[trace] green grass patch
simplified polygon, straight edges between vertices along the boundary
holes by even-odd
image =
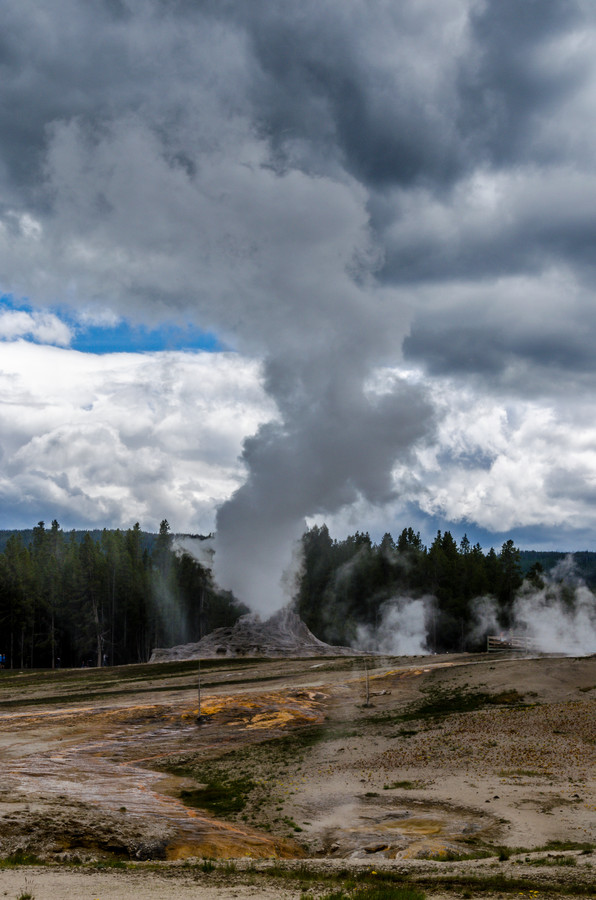
[[[515,688],[511,690],[505,691],[495,694],[489,695],[488,704],[512,706],[528,705],[524,703],[524,695],[520,694]]]
[[[478,842],[479,848],[489,851],[493,851],[488,855],[497,855],[501,861],[508,860],[512,855],[519,856],[537,853],[545,853],[559,851],[578,851],[584,854],[589,854],[596,848],[596,844],[587,842],[559,841],[552,841],[537,847],[530,847],[516,846],[512,847],[500,845],[490,845],[482,842]],[[465,842],[471,844],[476,842],[476,838],[470,838]]]
[[[334,891],[321,895],[320,900],[425,900],[425,894],[416,889],[397,887],[384,886],[359,889],[354,892],[347,892],[343,890]]]
[[[350,895],[350,900],[425,900],[425,894],[419,890],[410,888],[385,885],[387,886],[371,887],[357,890]]]
[[[214,860],[208,858],[203,860],[199,867],[202,872],[208,874],[212,872],[216,869],[216,865]]]
[[[182,675],[192,675],[198,670],[198,660],[181,660],[161,663],[140,663],[118,666],[79,668],[33,669],[5,669],[0,671],[0,687],[13,686],[25,682],[29,684],[46,685],[50,682],[56,683],[89,682],[128,682],[154,680]],[[262,664],[264,660],[252,657],[246,658],[200,659],[201,671],[226,668],[247,668]]]
[[[500,873],[487,871],[482,874],[466,875],[437,870],[432,873],[417,873],[413,877],[405,872],[371,868],[352,870],[348,866],[332,871],[303,864],[297,867],[278,861],[269,866],[250,865],[242,871],[242,876],[250,878],[254,888],[254,895],[259,897],[259,884],[261,880],[269,885],[276,879],[302,894],[302,900],[360,900],[424,900],[427,890],[430,897],[442,892],[454,897],[476,898],[488,894],[500,894],[504,897],[533,896],[538,893],[552,897],[594,897],[593,883],[571,880],[569,871],[564,878],[558,879],[549,873],[548,888],[539,877],[508,877]],[[192,868],[201,868],[195,863]]]
[[[423,782],[406,780],[400,780],[402,781],[397,781],[384,785],[382,789],[387,790],[398,789],[405,790],[414,790],[423,787]]]
[[[202,754],[184,754],[164,761],[155,767],[181,777],[191,778],[198,783],[196,788],[183,790],[179,797],[185,804],[203,809],[216,815],[233,819],[243,812],[242,820],[263,828],[268,821],[268,813],[283,810],[280,785],[289,777],[288,764],[296,771],[309,750],[321,742],[354,736],[353,727],[327,728],[323,726],[308,726],[295,729],[280,738],[272,738],[238,750],[233,750],[207,762]],[[302,830],[296,822],[289,823],[282,818],[282,822],[295,831]],[[267,777],[258,779],[254,774],[259,771],[267,772]]]
[[[520,706],[524,699],[516,690],[494,694],[455,688],[441,688],[433,687],[428,693],[425,699],[410,710],[406,715],[410,718],[440,717],[457,713],[462,713],[475,711],[490,705]]]
[[[433,881],[433,886],[441,886],[452,892],[454,888],[471,889],[473,898],[484,893],[498,892],[503,894],[518,895],[545,894],[550,897],[555,896],[565,896],[594,898],[593,886],[577,882],[549,882],[546,888],[539,882],[525,878],[508,878],[504,876],[494,875],[485,877],[467,877],[457,876],[446,879],[438,879]]]
[[[90,865],[94,869],[98,869],[102,870],[109,869],[125,869],[129,867],[124,860],[117,858],[110,858],[108,859],[95,861]]]
[[[525,863],[534,866],[573,866],[577,865],[577,861],[576,857],[564,856],[548,856],[546,857],[542,857],[531,859],[526,859]]]
[[[254,781],[249,778],[233,778],[225,777],[222,773],[207,769],[204,774],[204,786],[189,790],[182,790],[179,797],[185,805],[202,809],[219,816],[228,817],[244,810],[249,796],[256,786]]]
[[[37,865],[45,865],[44,861],[34,854],[19,850],[18,850],[0,860],[0,869],[5,868],[11,868],[20,866]]]
[[[372,869],[364,871],[351,872],[347,869],[340,869],[334,872],[312,869],[304,864],[297,868],[287,868],[281,863],[277,863],[260,871],[265,877],[300,883],[304,886],[316,884],[319,890],[328,884],[332,889],[324,893],[317,893],[318,900],[425,900],[426,895],[419,887],[406,882],[402,874],[382,871],[376,872]]]
[[[509,770],[503,770],[498,773],[500,778],[521,777],[542,777],[545,773],[540,771],[523,769],[519,769]]]
[[[596,848],[596,843],[590,842],[557,841],[551,841],[541,847],[537,848],[540,851],[558,850],[559,851],[571,851],[576,850],[584,852],[593,852]]]
[[[407,706],[405,710],[396,713],[392,712],[387,712],[371,716],[368,721],[372,723],[382,724],[415,721],[426,719],[439,719],[449,715],[473,712],[491,706],[506,706],[518,708],[529,706],[524,701],[524,697],[515,690],[505,691],[495,694],[458,687],[448,687],[432,686],[425,691],[425,696],[420,700]],[[411,736],[417,732],[403,729],[398,732],[401,736]]]
[[[198,660],[160,663],[145,663],[122,666],[62,669],[0,670],[0,692],[24,688],[31,693],[40,687],[37,696],[19,700],[0,700],[0,705],[5,707],[43,703],[59,703],[78,702],[97,698],[104,695],[113,696],[150,691],[183,690],[193,687],[198,674]],[[201,672],[216,675],[222,670],[241,670],[237,674],[263,664],[264,660],[257,658],[242,658],[231,660],[227,658],[200,660]],[[226,680],[225,684],[239,684],[251,679],[247,677]],[[220,684],[221,679],[215,681],[204,681],[205,686]],[[172,685],[172,679],[187,679],[181,683]],[[270,680],[274,676],[264,676],[256,680]],[[58,693],[48,695],[52,690]]]
[[[334,726],[322,725],[308,726],[296,729],[290,733],[278,738],[273,738],[263,742],[258,746],[267,751],[272,751],[279,756],[285,756],[293,762],[295,754],[305,751],[319,744],[336,740],[343,740],[360,736],[360,731],[347,724],[341,724]]]
[[[140,686],[135,682],[117,689],[113,688],[106,684],[102,689],[73,691],[66,694],[60,694],[46,695],[41,693],[36,696],[6,700],[0,700],[0,709],[6,709],[36,706],[59,705],[66,705],[70,703],[87,703],[92,701],[145,693],[154,694],[162,692],[196,690],[196,683],[188,681],[176,684],[171,683],[158,685]],[[226,687],[250,683],[274,681],[280,680],[278,675],[251,677],[224,680]],[[211,681],[201,678],[201,685],[203,689],[221,686],[221,681]]]
[[[220,866],[220,872],[225,875],[232,875],[236,874],[237,870],[237,866],[235,862],[231,861],[224,861]]]

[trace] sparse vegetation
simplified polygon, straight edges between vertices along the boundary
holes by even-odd
[[[530,777],[541,777],[545,773],[534,770],[520,769],[515,769],[513,770],[504,770],[499,772],[498,774],[500,778],[507,778]]]
[[[119,858],[109,858],[98,860],[92,863],[92,867],[98,869],[125,869],[128,867],[128,863]]]
[[[430,719],[439,719],[451,715],[472,712],[491,706],[514,706],[518,708],[526,706],[524,696],[513,690],[492,694],[487,692],[468,689],[465,687],[433,685],[426,689],[423,699],[407,706],[405,710],[375,714],[368,718],[372,723],[383,724]],[[412,736],[416,734],[415,730],[402,729],[397,733],[401,736]]]
[[[478,710],[489,705],[519,705],[523,703],[524,698],[515,690],[494,694],[454,687],[453,688],[436,686],[429,689],[425,699],[414,705],[403,715],[404,719],[416,719],[428,717],[440,717],[453,714],[470,712]]]
[[[200,865],[201,872],[208,874],[212,872],[216,869],[216,864],[214,860],[210,859],[204,859]]]
[[[558,841],[551,841],[541,847],[535,849],[539,851],[572,851],[576,850],[585,853],[593,852],[596,848],[596,843],[590,842]]]
[[[44,865],[44,861],[36,855],[28,852],[18,850],[4,858],[0,860],[0,869],[5,868],[12,868],[22,866]]]
[[[423,783],[419,781],[402,780],[386,784],[383,787],[384,790],[392,790],[396,789],[407,790],[411,790],[418,789],[423,786]]]
[[[366,887],[347,892],[344,890],[334,891],[321,895],[320,900],[424,900],[426,895],[419,890],[401,887],[383,886],[381,887]]]
[[[232,778],[213,767],[198,770],[196,777],[205,785],[194,789],[181,791],[180,797],[186,805],[200,808],[221,817],[229,817],[244,810],[248,797],[256,786],[255,782],[248,777]]]
[[[528,859],[525,862],[534,866],[573,866],[577,865],[577,859],[573,856],[546,856],[548,857],[543,857]]]

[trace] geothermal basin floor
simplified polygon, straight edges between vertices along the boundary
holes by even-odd
[[[497,654],[368,659],[370,697],[367,706],[363,659],[219,660],[202,664],[202,725],[197,725],[197,663],[182,663],[73,671],[0,673],[0,856],[16,860],[37,857],[53,864],[42,870],[0,870],[0,889],[22,876],[39,878],[80,877],[89,897],[89,866],[125,865],[129,868],[106,873],[113,898],[119,879],[144,878],[149,870],[178,879],[181,898],[199,878],[224,875],[224,860],[245,860],[227,866],[227,888],[208,881],[200,888],[225,892],[235,878],[239,898],[251,878],[262,877],[257,896],[269,896],[265,870],[272,858],[287,866],[353,868],[357,871],[407,871],[433,896],[452,896],[440,880],[461,870],[483,878],[504,871],[509,878],[531,878],[534,885],[596,881],[596,746],[596,658],[519,659]],[[302,896],[286,882],[273,886],[273,896]],[[331,890],[323,879],[315,896]],[[197,871],[183,868],[188,859]]]

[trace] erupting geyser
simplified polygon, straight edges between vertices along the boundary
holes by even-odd
[[[285,354],[267,359],[265,385],[277,404],[282,419],[263,426],[244,443],[243,459],[247,467],[247,481],[218,511],[214,571],[217,581],[259,613],[270,614],[292,598],[293,577],[301,568],[297,542],[305,530],[305,517],[332,513],[363,498],[372,503],[386,503],[399,491],[392,472],[397,460],[405,461],[417,441],[427,435],[434,421],[431,407],[422,388],[403,380],[393,380],[390,389],[378,394],[366,389],[376,358],[391,351],[379,298],[371,314],[359,287],[346,278],[344,313],[331,344],[320,336],[314,340],[306,333],[300,336],[304,350],[299,356],[291,353],[295,332]],[[319,292],[321,305],[319,329],[324,328],[331,313],[323,308],[337,298],[327,298]],[[399,352],[399,340],[392,350]]]

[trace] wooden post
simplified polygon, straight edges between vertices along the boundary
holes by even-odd
[[[201,703],[201,662],[199,656],[198,665],[198,712],[196,720],[196,724],[200,725],[206,723],[207,717],[202,714]]]
[[[369,678],[368,665],[368,661],[366,658],[364,662],[365,670],[365,680],[366,698],[365,702],[364,707],[369,707],[373,705],[370,702],[370,693]]]

